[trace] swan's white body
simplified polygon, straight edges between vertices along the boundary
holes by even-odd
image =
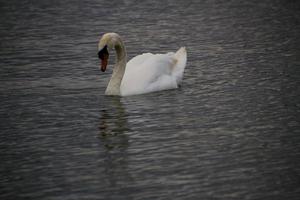
[[[176,53],[158,54],[144,53],[146,54],[139,55],[133,58],[126,64],[126,51],[120,36],[114,33],[106,33],[101,39],[99,43],[99,51],[106,45],[110,48],[115,48],[117,53],[117,60],[114,68],[113,73],[105,93],[107,95],[117,95],[124,96],[142,94],[157,91],[176,88],[180,85],[186,64],[187,58],[186,48],[182,47]]]

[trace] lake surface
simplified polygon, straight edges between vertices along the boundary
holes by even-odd
[[[69,0],[63,1],[35,0],[19,1],[1,1],[0,46],[0,123],[1,127],[0,142],[0,199],[6,200],[27,199],[63,200],[102,199],[238,199],[299,199],[300,195],[300,48],[300,4],[296,1],[149,1],[81,1]],[[100,72],[97,51],[98,40],[104,32],[117,32],[124,38],[129,58],[145,52],[160,53],[175,51],[182,46],[187,46],[188,58],[182,87],[178,89],[126,97],[113,97],[103,96],[112,71],[114,54],[105,73]]]

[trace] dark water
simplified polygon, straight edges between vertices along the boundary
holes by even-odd
[[[1,115],[0,156],[0,200],[17,199],[187,199],[299,199],[300,195],[300,113],[300,42],[299,38],[300,24],[300,4],[296,1],[173,1],[51,1],[1,1],[0,54],[0,109]],[[179,89],[123,98],[103,96],[112,68],[106,73],[101,73],[98,68],[97,49],[98,38],[105,32],[116,32],[123,36],[130,58],[144,52],[162,53],[175,50],[186,45],[188,52],[188,61],[184,77],[183,86]]]

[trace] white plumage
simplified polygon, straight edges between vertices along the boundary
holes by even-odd
[[[99,51],[106,45],[110,48],[115,48],[117,53],[117,61],[114,69],[113,74],[105,93],[108,95],[119,95],[124,96],[142,94],[156,91],[177,88],[181,82],[187,59],[187,55],[185,47],[180,48],[176,53],[157,54],[147,53],[133,57],[126,65],[126,51],[120,36],[114,33],[106,33],[101,39],[99,43]]]

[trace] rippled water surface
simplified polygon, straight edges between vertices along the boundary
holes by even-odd
[[[296,1],[160,1],[81,1],[69,0],[63,1],[14,0],[1,2],[0,53],[0,123],[1,127],[0,142],[0,200],[17,199],[183,199],[299,199],[300,193],[300,121],[300,88],[300,44],[299,40],[300,24],[300,4]],[[122,98],[103,96],[112,71],[113,58],[110,62],[108,72],[103,73],[98,69],[97,44],[99,37],[106,32],[116,32],[123,36],[130,58],[144,52],[162,53],[175,50],[186,45],[188,52],[188,60],[182,87],[178,89]]]

